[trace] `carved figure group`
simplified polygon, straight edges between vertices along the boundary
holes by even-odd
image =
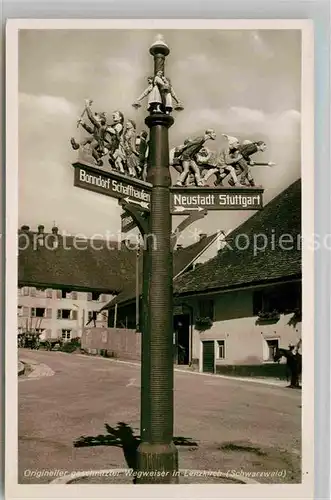
[[[130,119],[125,123],[123,112],[117,111],[113,111],[110,123],[107,120],[106,113],[102,112],[92,112],[91,106],[93,102],[92,100],[86,100],[84,110],[77,123],[77,127],[80,126],[90,134],[79,143],[73,138],[71,138],[71,145],[74,150],[82,149],[86,151],[87,148],[98,166],[103,166],[104,162],[104,158],[108,157],[108,161],[110,168],[117,171],[122,174],[146,180],[147,170],[147,161],[148,149],[147,132],[143,131],[139,137],[136,132],[136,123]],[[83,120],[84,115],[88,117],[88,122]]]
[[[271,166],[276,165],[272,162],[265,163],[255,163],[251,158],[252,155],[260,151],[265,151],[266,145],[264,141],[253,142],[249,140],[245,140],[241,145],[237,138],[223,134],[227,141],[228,145],[219,152],[209,150],[205,144],[208,140],[216,140],[216,135],[213,129],[207,129],[203,135],[193,139],[191,138],[186,139],[183,144],[175,148],[170,151],[170,165],[180,174],[176,184],[177,186],[192,185],[193,178],[195,186],[205,186],[212,175],[215,175],[214,186],[222,186],[225,178],[229,177],[228,184],[235,187],[248,186],[255,186],[254,178],[251,173],[251,167],[255,165],[264,166]]]
[[[219,151],[209,150],[206,142],[216,140],[216,132],[212,129],[207,129],[203,135],[192,138],[187,138],[184,143],[170,150],[170,165],[180,174],[175,185],[180,186],[206,186],[211,176],[215,176],[214,186],[223,186],[223,182],[228,178],[228,185],[236,187],[249,186],[255,187],[255,182],[250,169],[255,165],[264,166],[276,165],[272,162],[257,163],[252,160],[251,156],[266,149],[265,141],[256,141],[244,140],[241,145],[237,138],[222,133],[228,144]],[[71,144],[75,150],[88,148],[90,154],[98,166],[103,166],[106,156],[110,167],[119,173],[147,181],[147,164],[149,148],[147,131],[143,131],[137,135],[136,124],[133,120],[129,119],[125,122],[123,113],[114,110],[109,123],[105,112],[93,112],[91,108],[93,100],[86,100],[84,109],[77,123],[77,127],[81,126],[90,135],[79,143],[72,137]],[[154,78],[149,77],[149,86],[138,99],[134,106],[138,107],[140,102],[145,96],[149,96],[148,110],[152,113],[157,112],[168,113],[172,112],[172,98],[180,105],[169,81],[160,70]]]

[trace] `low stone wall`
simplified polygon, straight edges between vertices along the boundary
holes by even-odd
[[[140,360],[141,356],[141,333],[132,329],[110,328],[84,328],[81,340],[81,348],[90,354],[100,354],[109,357],[131,360]]]

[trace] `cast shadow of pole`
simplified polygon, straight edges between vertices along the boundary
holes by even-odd
[[[121,447],[123,450],[124,456],[129,469],[137,470],[137,449],[141,441],[140,436],[134,434],[134,430],[127,424],[123,422],[119,422],[115,428],[105,423],[105,426],[108,434],[95,436],[82,436],[73,442],[74,447],[110,446],[117,447]],[[173,437],[173,441],[176,446],[185,446],[196,447],[199,445],[190,438],[180,437]]]

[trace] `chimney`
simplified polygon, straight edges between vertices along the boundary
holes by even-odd
[[[27,225],[22,225],[21,227],[21,231],[28,232],[30,229],[31,228]]]
[[[44,225],[39,225],[38,228],[38,234],[43,234],[44,232]]]
[[[205,233],[201,233],[199,237],[199,241],[201,241],[207,237],[207,234]]]

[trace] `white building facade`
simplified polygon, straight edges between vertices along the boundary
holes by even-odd
[[[86,292],[80,291],[48,288],[46,289],[39,289],[35,287],[22,286],[18,288],[17,306],[18,324],[18,333],[31,332],[40,333],[40,340],[60,338],[66,341],[76,337],[81,337],[84,326],[90,321],[93,325],[100,327],[106,327],[108,322],[108,311],[103,311],[97,315],[103,304],[112,299],[112,295],[93,292]]]

